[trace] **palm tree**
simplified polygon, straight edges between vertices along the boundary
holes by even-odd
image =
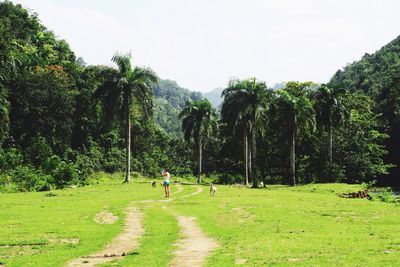
[[[289,151],[290,159],[288,175],[288,182],[295,186],[296,184],[295,170],[296,151],[295,153],[296,139],[296,135],[301,125],[312,126],[314,129],[315,123],[314,109],[311,102],[306,95],[304,89],[311,85],[311,83],[288,82],[285,88],[277,91],[275,100],[271,110],[276,113],[282,123],[287,130],[289,145]]]
[[[182,111],[180,112],[179,117],[182,121],[182,130],[184,134],[184,138],[188,143],[193,137],[198,153],[198,183],[201,183],[202,165],[202,153],[203,149],[207,142],[212,132],[216,130],[217,122],[217,114],[211,103],[207,99],[203,99],[205,100],[188,101]]]
[[[253,186],[257,188],[257,183],[253,170],[252,162],[256,154],[256,134],[258,119],[265,109],[266,107],[268,96],[272,93],[267,89],[266,82],[258,81],[254,78],[250,79],[244,80],[231,80],[228,85],[228,87],[221,93],[224,100],[222,104],[221,111],[222,122],[235,134],[239,131],[242,131],[245,169],[245,176],[244,183],[247,187],[249,183],[249,178],[253,180]]]
[[[101,88],[104,92],[105,87],[107,91],[106,96],[110,97],[106,99],[107,105],[117,107],[120,111],[125,130],[126,131],[125,136],[126,154],[125,161],[125,183],[130,183],[131,142],[131,113],[134,103],[139,103],[145,110],[149,110],[152,105],[152,85],[158,82],[158,77],[150,68],[132,67],[131,62],[131,55],[129,54],[122,55],[117,53],[112,57],[112,61],[117,64],[117,69],[108,69],[104,72],[108,74],[108,79],[106,79]]]
[[[2,142],[5,138],[7,134],[9,125],[9,102],[7,99],[6,88],[1,86],[3,85],[0,82],[0,148],[2,144]]]
[[[333,160],[332,152],[333,148],[333,128],[338,127],[344,120],[348,115],[348,113],[346,109],[340,101],[339,96],[345,92],[345,90],[339,89],[334,89],[329,87],[323,84],[314,94],[315,103],[314,107],[315,107],[317,123],[322,129],[327,131],[328,135],[328,159],[330,164],[332,164]]]

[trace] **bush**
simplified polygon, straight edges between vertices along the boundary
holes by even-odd
[[[78,172],[74,164],[65,162],[55,155],[54,155],[44,161],[43,168],[44,172],[52,176],[54,180],[54,184],[59,188],[62,188],[71,185],[78,184],[82,184],[84,180],[80,180]]]
[[[391,189],[390,188],[386,190],[378,193],[372,193],[371,195],[373,200],[377,200],[388,203],[399,203],[400,201],[393,193]]]
[[[109,173],[113,173],[118,171],[122,171],[124,169],[125,161],[125,155],[124,151],[116,148],[112,148],[111,150],[106,153],[105,154],[101,162],[104,171]]]
[[[23,162],[23,158],[22,154],[20,150],[16,148],[10,148],[5,150],[1,149],[0,150],[0,170],[4,172],[5,171],[11,170],[17,166],[20,166]]]
[[[219,174],[221,175],[216,175],[216,179],[214,179],[213,183],[222,184],[228,184],[243,183],[243,179],[242,175],[236,174]]]
[[[12,178],[9,174],[5,173],[1,174],[0,175],[0,192],[9,193],[18,191],[18,189],[17,185],[13,183],[11,178]]]
[[[17,166],[11,173],[11,182],[15,184],[18,191],[46,191],[51,189],[51,185],[53,181],[52,176],[44,174],[40,171],[31,167],[25,166]]]

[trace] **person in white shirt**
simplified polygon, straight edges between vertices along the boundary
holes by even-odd
[[[165,192],[165,197],[170,197],[170,188],[169,190],[170,182],[170,177],[171,177],[169,172],[165,170],[162,171],[162,175],[164,178],[163,185]]]

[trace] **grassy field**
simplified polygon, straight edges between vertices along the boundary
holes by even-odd
[[[400,205],[362,199],[349,199],[339,198],[336,193],[355,191],[361,187],[354,185],[332,184],[299,186],[295,188],[283,186],[272,186],[265,189],[251,189],[235,186],[218,186],[217,196],[213,198],[209,196],[207,186],[200,194],[183,197],[198,190],[199,186],[185,185],[182,192],[174,195],[174,200],[170,202],[133,202],[137,200],[160,200],[164,198],[160,186],[155,189],[150,187],[150,182],[142,180],[129,184],[121,184],[111,180],[82,188],[53,191],[54,196],[46,196],[48,192],[7,194],[0,194],[0,265],[13,266],[63,266],[68,260],[100,250],[123,229],[124,208],[132,204],[144,213],[143,225],[145,232],[141,240],[139,249],[121,260],[102,265],[105,266],[167,266],[171,259],[174,248],[173,244],[179,237],[179,229],[176,219],[177,215],[195,216],[203,231],[218,241],[221,246],[207,259],[206,266],[231,266],[237,264],[256,266],[398,266],[400,261]],[[98,212],[107,210],[120,218],[114,224],[98,224],[93,219]],[[177,187],[172,186],[172,192],[177,191]]]

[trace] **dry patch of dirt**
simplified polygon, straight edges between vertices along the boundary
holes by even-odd
[[[79,238],[61,238],[59,239],[49,239],[48,242],[54,244],[70,244],[74,245],[79,244],[80,240]]]
[[[94,221],[99,224],[112,224],[119,219],[118,218],[118,217],[113,214],[112,212],[108,211],[102,211],[98,213],[97,213],[94,218]]]
[[[248,259],[236,259],[235,261],[235,265],[242,265],[247,263],[248,261]]]
[[[195,218],[191,217],[182,216],[178,216],[177,218],[181,231],[182,238],[178,240],[176,244],[177,248],[174,253],[175,256],[169,266],[176,267],[193,267],[202,266],[204,262],[207,257],[212,251],[218,247],[218,243],[213,239],[205,235],[196,223]]]
[[[127,215],[125,221],[125,226],[123,232],[119,235],[101,251],[68,262],[67,266],[94,266],[111,261],[115,259],[119,259],[127,255],[131,251],[137,249],[139,245],[139,238],[143,235],[144,231],[141,221],[142,223],[143,214],[138,210],[132,207],[127,210]]]
[[[234,208],[232,208],[231,211],[234,212],[235,215],[239,217],[238,223],[243,224],[247,222],[255,219],[255,216],[251,213],[238,207]]]
[[[298,258],[289,258],[288,261],[291,262],[299,262],[303,260],[299,258]]]

